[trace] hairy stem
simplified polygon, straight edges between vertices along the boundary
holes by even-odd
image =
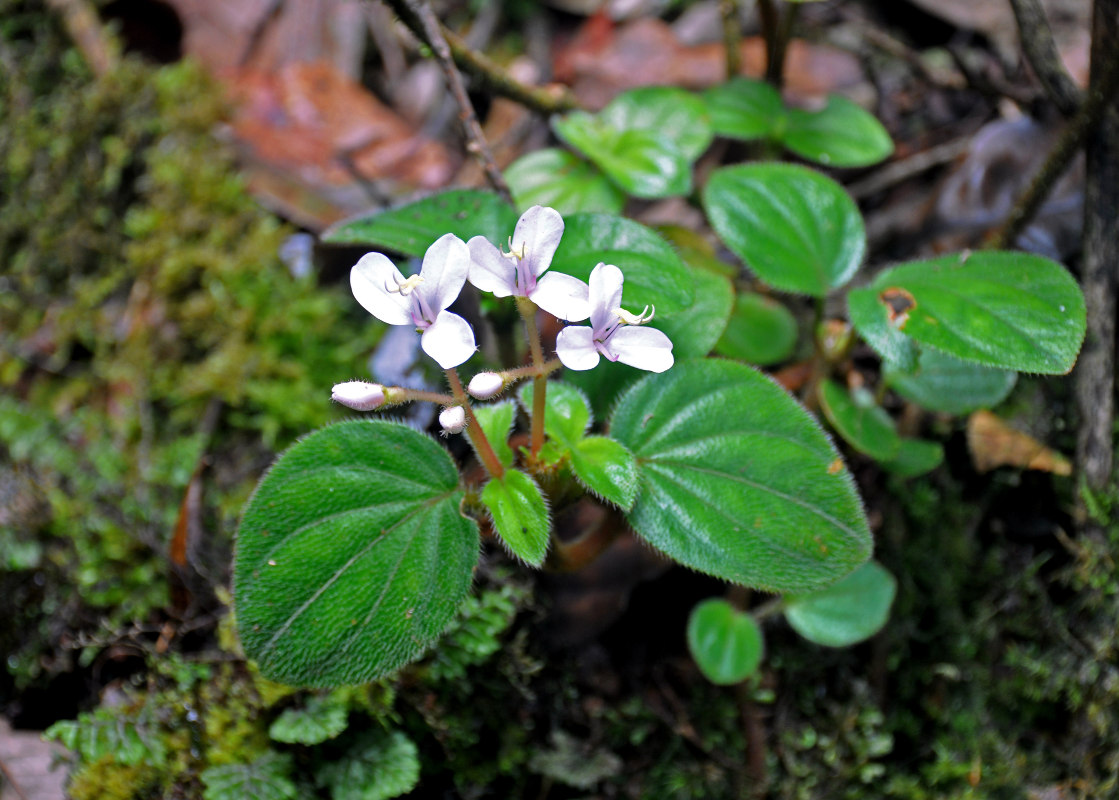
[[[739,8],[737,0],[720,0],[719,4],[722,20],[722,29],[725,52],[725,61],[728,81],[739,73],[741,66],[741,60],[739,47],[740,39],[740,27],[738,13]]]
[[[449,368],[445,372],[455,400],[463,407],[467,420],[466,433],[479,459],[491,477],[499,479],[504,476],[505,470],[493,449],[479,423],[472,409],[470,402],[455,368]]]
[[[526,298],[516,297],[517,308],[523,319],[529,344],[534,374],[534,394],[531,427],[530,449],[533,457],[537,456],[544,443],[544,435],[545,401],[547,385],[547,375],[540,337],[536,322],[536,305]]]

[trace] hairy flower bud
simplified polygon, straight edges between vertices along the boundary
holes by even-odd
[[[360,381],[350,381],[334,385],[332,392],[332,400],[357,411],[372,411],[385,403],[385,391],[383,385]]]
[[[501,392],[505,383],[501,375],[493,372],[480,372],[472,378],[467,388],[468,393],[479,400],[489,400]]]
[[[445,434],[456,434],[462,432],[466,426],[465,409],[461,406],[452,406],[443,409],[439,415],[439,422]]]

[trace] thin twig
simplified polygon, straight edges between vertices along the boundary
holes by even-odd
[[[740,41],[741,33],[739,18],[739,8],[737,0],[720,0],[719,6],[722,19],[722,29],[725,52],[725,61],[728,81],[738,75],[741,67]]]
[[[1082,103],[1082,93],[1062,64],[1049,23],[1039,0],[1010,0],[1017,22],[1024,52],[1029,62],[1045,90],[1064,116],[1073,116]]]
[[[847,191],[857,200],[864,199],[872,195],[885,190],[931,169],[953,161],[966,153],[971,145],[971,137],[960,137],[916,153],[898,161],[891,162],[862,179],[847,186]]]
[[[1115,92],[1119,74],[1119,0],[1095,0],[1094,11],[1091,75],[1088,104],[1098,97],[1101,109],[1098,125],[1092,125],[1086,142],[1087,170],[1085,205],[1084,253],[1081,269],[1081,282],[1087,306],[1087,335],[1075,372],[1075,393],[1080,419],[1078,428],[1076,458],[1080,477],[1090,490],[1099,491],[1106,489],[1112,479],[1117,291],[1116,265],[1119,260],[1119,110],[1106,99]],[[1084,533],[1102,535],[1102,531],[1093,531],[1093,524],[1085,520]]]
[[[508,203],[513,204],[511,193],[485,139],[472,103],[466,91],[462,77],[454,63],[450,47],[444,35],[442,28],[426,0],[388,0],[389,4],[407,25],[428,44],[443,72],[452,95],[460,111],[460,118],[467,140],[466,149],[479,161],[490,184]]]
[[[1021,196],[1000,228],[990,241],[989,246],[996,249],[1009,247],[1032,220],[1056,183],[1080,150],[1089,134],[1098,125],[1119,85],[1119,53],[1111,52],[1111,61],[1100,73],[1099,79],[1092,82],[1085,101],[1069,123],[1025,193]]]
[[[18,783],[2,758],[0,758],[0,770],[8,784],[13,790],[20,800],[30,800],[24,792]]]
[[[95,75],[101,77],[115,68],[119,62],[119,56],[111,39],[107,36],[95,10],[87,0],[47,0],[47,5],[61,16],[64,26]]]
[[[457,66],[494,94],[510,99],[540,113],[551,114],[578,109],[580,105],[567,88],[557,85],[542,87],[533,87],[518,81],[499,65],[467,45],[463,39],[440,24],[439,28],[450,50],[451,57]],[[411,31],[424,42],[431,46],[422,24],[408,6],[409,0],[384,0]]]

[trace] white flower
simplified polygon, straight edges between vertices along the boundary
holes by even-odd
[[[452,406],[443,409],[439,415],[439,422],[445,435],[460,433],[466,426],[465,412],[463,406]]]
[[[617,266],[599,263],[591,273],[589,280],[590,326],[570,326],[563,329],[557,338],[556,348],[558,357],[565,367],[574,370],[587,370],[596,366],[601,356],[652,372],[663,372],[673,365],[672,343],[664,333],[655,329],[638,327],[652,320],[655,310],[647,314],[648,307],[639,315],[633,315],[620,307],[624,277]]]
[[[452,234],[446,234],[430,246],[424,257],[420,273],[406,279],[386,256],[379,253],[368,253],[352,268],[350,276],[351,289],[358,302],[375,317],[391,325],[412,325],[421,332],[421,348],[445,369],[456,367],[469,359],[476,349],[473,331],[464,318],[445,310],[458,296],[466,280],[470,267],[470,252],[464,242]]]
[[[469,273],[469,281],[480,290],[491,292],[497,297],[516,296],[526,297],[545,311],[568,322],[585,320],[589,314],[587,285],[575,277],[555,272],[546,274],[563,233],[564,225],[561,215],[551,207],[533,206],[520,217],[509,243],[511,252],[504,253],[482,236],[473,237],[468,244],[472,261]]]
[[[467,393],[480,400],[488,400],[500,393],[504,387],[505,381],[501,375],[491,372],[482,372],[475,375],[471,380],[467,388]]]
[[[383,385],[360,381],[349,381],[334,385],[332,392],[332,400],[352,409],[360,411],[368,411],[376,409],[385,402],[385,394]]]

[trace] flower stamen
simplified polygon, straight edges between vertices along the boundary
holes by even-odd
[[[407,278],[402,281],[396,281],[395,276],[393,279],[397,284],[396,288],[391,288],[386,284],[386,291],[390,293],[399,294],[404,297],[409,296],[416,287],[426,279],[421,275],[417,274]]]
[[[640,314],[635,315],[621,308],[614,309],[613,312],[623,324],[636,326],[646,324],[654,319],[655,313],[655,305],[650,310],[650,306],[646,305]]]

